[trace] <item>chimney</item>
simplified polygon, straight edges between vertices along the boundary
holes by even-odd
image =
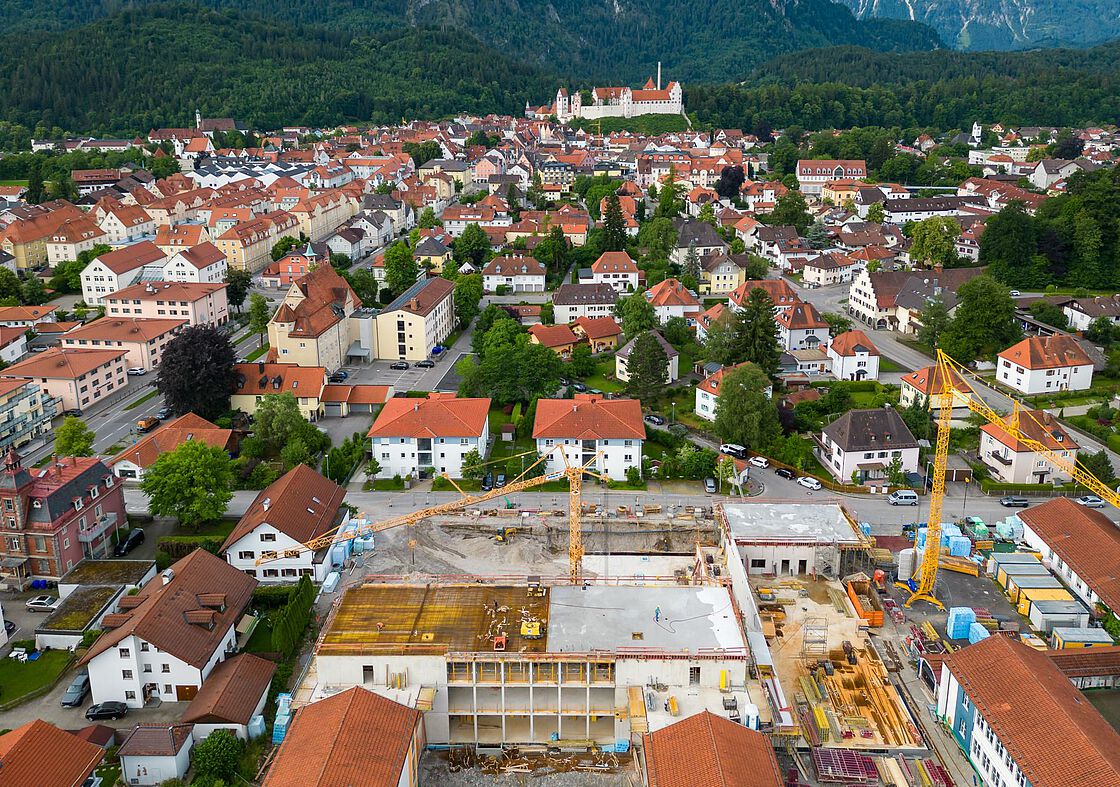
[[[266,365],[264,361],[258,361],[258,372],[262,374],[265,372],[265,365]]]
[[[173,569],[169,568],[161,572],[162,585],[166,585],[170,583],[174,577],[175,573]]]
[[[262,507],[264,511],[268,511],[270,507],[271,503],[271,499],[267,497],[262,501]]]

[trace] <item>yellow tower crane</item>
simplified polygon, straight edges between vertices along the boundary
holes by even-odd
[[[337,542],[349,540],[404,525],[411,525],[429,517],[460,511],[471,505],[482,503],[495,498],[537,487],[549,482],[567,479],[569,484],[569,579],[574,584],[579,583],[583,553],[581,523],[581,504],[582,482],[584,473],[608,482],[609,477],[592,470],[602,452],[597,453],[581,465],[570,463],[564,451],[558,445],[552,451],[541,456],[512,481],[505,486],[473,495],[465,492],[444,472],[441,476],[448,480],[463,497],[458,499],[380,521],[374,521],[341,534],[335,528],[324,534],[301,544],[299,552],[316,552]],[[530,472],[554,453],[559,453],[565,469],[527,478]],[[280,554],[264,552],[256,561],[257,565],[278,559]],[[533,452],[527,452],[513,457],[526,456]]]
[[[937,429],[925,548],[919,569],[917,583],[905,605],[909,607],[916,601],[926,601],[940,608],[944,607],[934,594],[940,556],[940,539],[952,411],[955,403],[960,402],[1027,448],[1043,457],[1052,465],[1068,474],[1072,479],[1115,507],[1120,508],[1120,494],[1099,480],[1076,460],[1065,456],[1028,434],[1023,427],[1024,419],[1029,419],[1045,434],[1046,428],[1028,411],[1021,411],[1016,401],[1009,417],[1004,417],[970,389],[964,381],[965,375],[973,375],[970,371],[939,349],[936,354],[936,364],[932,377],[940,386],[935,399],[938,410]]]

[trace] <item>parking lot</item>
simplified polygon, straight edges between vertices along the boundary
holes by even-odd
[[[450,351],[444,357],[434,361],[434,367],[429,369],[421,368],[410,362],[408,370],[396,370],[389,368],[394,361],[375,361],[368,364],[352,364],[341,368],[348,376],[344,384],[391,385],[396,392],[406,392],[412,390],[425,390],[453,391],[458,389],[458,376],[454,374],[454,364],[466,353],[458,351]],[[449,382],[444,382],[444,378],[454,378]]]

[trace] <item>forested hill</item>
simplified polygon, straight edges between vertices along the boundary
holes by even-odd
[[[252,14],[268,22],[315,26],[359,36],[378,35],[397,28],[430,27],[463,32],[516,59],[581,80],[643,82],[662,60],[666,77],[688,82],[736,80],[762,61],[780,53],[835,44],[853,44],[886,51],[927,50],[940,45],[935,32],[921,24],[897,20],[857,20],[846,6],[826,0],[694,0],[684,5],[678,0],[194,0],[195,5]],[[0,29],[23,34],[74,29],[99,19],[113,18],[123,9],[143,9],[159,0],[5,0],[0,5]]]
[[[219,12],[185,4],[165,4],[125,10],[81,27],[55,33],[11,34],[0,42],[0,118],[33,128],[39,124],[88,133],[137,133],[154,127],[191,125],[196,107],[208,116],[235,116],[263,129],[288,124],[329,125],[347,121],[399,122],[403,118],[438,118],[462,111],[520,113],[526,99],[551,95],[556,89],[556,77],[512,59],[460,33],[406,27],[378,35],[361,37],[317,27],[267,21],[229,10]]]
[[[1017,53],[958,53],[945,50],[894,56],[853,47],[823,49],[780,57],[757,68],[743,84],[686,87],[685,106],[704,122],[718,127],[755,128],[761,123],[777,129],[792,124],[808,129],[844,128],[869,125],[950,129],[969,128],[974,121],[1066,126],[1120,122],[1120,41],[1087,50],[1057,50]]]

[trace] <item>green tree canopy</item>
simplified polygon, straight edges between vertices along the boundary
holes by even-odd
[[[67,416],[62,423],[55,431],[54,451],[58,454],[65,456],[92,456],[95,433],[79,418],[72,416]]]
[[[616,303],[615,310],[621,319],[621,327],[628,340],[643,332],[657,327],[658,323],[655,309],[646,298],[644,292],[640,291],[621,298]]]
[[[648,401],[654,399],[663,391],[668,378],[668,357],[656,335],[650,330],[638,335],[634,340],[627,363],[627,371],[629,378],[626,384],[626,392],[636,399]]]
[[[761,288],[755,288],[749,293],[741,311],[737,315],[736,334],[735,338],[736,348],[735,355],[742,360],[754,363],[766,374],[773,377],[779,372],[781,352],[773,303],[766,291]]]
[[[753,450],[763,450],[782,433],[775,404],[767,394],[771,385],[769,377],[756,364],[746,363],[724,371],[716,407],[715,432],[725,441],[742,445]]]
[[[270,320],[272,316],[272,311],[266,298],[262,294],[254,293],[250,296],[249,321],[250,330],[258,334],[260,348],[264,343],[264,338],[267,333]]]
[[[480,269],[486,261],[491,249],[489,238],[480,225],[471,222],[466,227],[461,235],[453,241],[452,248],[455,261],[461,265],[468,262]]]
[[[990,359],[997,353],[1019,340],[1022,334],[1015,316],[1015,305],[1007,288],[989,276],[983,275],[966,281],[958,290],[958,304],[954,318],[946,330],[940,335],[940,347],[961,364],[980,359]]]
[[[414,284],[419,276],[419,268],[414,258],[412,251],[404,241],[396,241],[385,251],[384,258],[385,277],[384,281],[385,287],[391,291],[394,297],[398,296]]]
[[[205,418],[214,419],[229,409],[229,400],[236,383],[233,370],[235,355],[228,336],[216,327],[204,325],[188,326],[169,342],[164,350],[156,384],[169,409],[177,415],[193,412]]]
[[[228,268],[225,278],[227,299],[230,305],[240,312],[248,293],[252,280],[252,273],[246,269]]]
[[[161,454],[145,474],[141,487],[149,499],[149,509],[153,515],[174,517],[184,524],[197,525],[218,520],[224,515],[232,495],[233,472],[230,458],[223,449],[199,441],[187,440],[172,451]]]
[[[910,252],[911,259],[921,261],[929,267],[936,265],[951,267],[957,260],[955,242],[960,233],[960,226],[955,219],[947,217],[931,217],[918,222],[913,228],[911,237],[913,242]]]

